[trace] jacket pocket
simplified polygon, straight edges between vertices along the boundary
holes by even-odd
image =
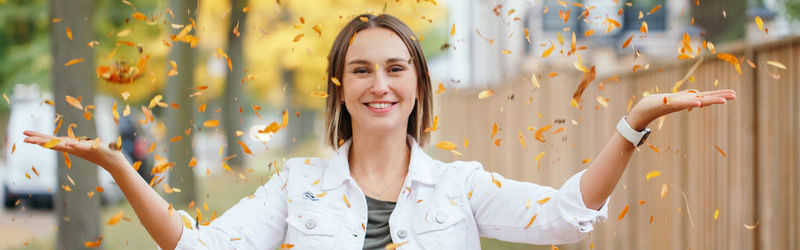
[[[319,211],[321,208],[316,206],[304,204],[293,204],[294,206],[291,205],[286,219],[287,225],[287,231],[285,243],[294,245],[295,248],[303,249],[327,247],[335,247],[341,231],[341,224],[338,219]]]
[[[466,227],[464,225],[465,214],[461,207],[454,205],[449,202],[445,201],[423,210],[416,216],[414,226],[417,240],[425,246],[448,247],[446,248],[461,247],[464,243],[465,231]]]

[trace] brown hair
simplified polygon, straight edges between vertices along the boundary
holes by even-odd
[[[326,142],[335,149],[339,147],[342,141],[350,139],[353,133],[350,115],[343,102],[341,86],[337,86],[343,77],[346,53],[353,38],[360,31],[369,28],[377,27],[389,29],[398,35],[409,50],[417,75],[417,100],[408,120],[407,133],[414,137],[421,146],[425,144],[429,135],[423,130],[430,126],[433,107],[432,88],[425,57],[414,33],[408,26],[398,19],[388,14],[382,14],[377,16],[369,14],[362,14],[352,19],[339,33],[333,43],[328,56],[328,85],[327,92],[329,96],[326,105]]]

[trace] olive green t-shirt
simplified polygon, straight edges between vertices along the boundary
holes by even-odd
[[[389,225],[389,218],[397,202],[384,201],[378,200],[365,196],[368,208],[368,222],[366,228],[366,235],[363,249],[384,249],[386,245],[392,242]]]

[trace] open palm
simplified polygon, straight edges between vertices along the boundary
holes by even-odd
[[[717,90],[701,92],[693,89],[689,89],[674,93],[664,93],[648,95],[638,102],[631,111],[628,117],[628,121],[634,129],[641,130],[654,120],[661,116],[686,109],[704,107],[716,104],[725,104],[729,100],[736,99],[736,94],[734,90],[730,89]]]

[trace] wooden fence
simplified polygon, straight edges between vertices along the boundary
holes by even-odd
[[[655,121],[649,127],[654,130],[647,142],[654,148],[644,145],[638,149],[611,198],[608,220],[581,243],[559,247],[563,249],[589,249],[591,243],[595,249],[800,249],[800,110],[800,37],[770,43],[732,46],[723,51],[751,60],[757,68],[753,68],[746,62],[742,63],[742,74],[738,74],[732,65],[708,54],[694,74],[694,80],[681,87],[703,90],[731,88],[736,90],[738,98],[729,104],[668,115],[662,123]],[[536,73],[543,75],[538,89],[531,84],[529,75],[514,79],[486,99],[477,99],[479,90],[449,90],[436,96],[436,111],[441,129],[435,132],[432,142],[447,140],[456,142],[463,156],[456,156],[438,149],[430,149],[442,160],[474,160],[482,162],[487,170],[498,172],[506,177],[558,187],[571,175],[588,166],[581,161],[596,156],[611,137],[618,119],[625,114],[629,100],[634,96],[641,98],[643,91],[671,92],[674,83],[688,72],[695,61],[684,60],[654,64],[647,70],[619,75],[619,81],[609,80],[607,76],[599,76],[584,93],[581,109],[570,107],[570,99],[583,74],[564,75],[575,69],[540,69]],[[534,129],[551,124],[554,128],[544,133],[546,142],[533,140]],[[660,171],[661,175],[648,181],[645,177],[650,171]],[[608,98],[608,107],[599,106],[596,96]],[[490,127],[496,122],[500,129],[492,140]],[[767,61],[782,62],[787,70],[768,65]],[[627,204],[630,211],[619,221],[618,216]],[[545,151],[539,170],[535,157]],[[524,134],[525,148],[521,145],[518,133]],[[552,71],[558,72],[560,76],[546,77]],[[667,193],[661,198],[663,186],[667,186]],[[550,134],[563,126],[564,132]],[[605,82],[603,89],[597,89],[601,81]],[[470,142],[465,148],[464,139]]]

